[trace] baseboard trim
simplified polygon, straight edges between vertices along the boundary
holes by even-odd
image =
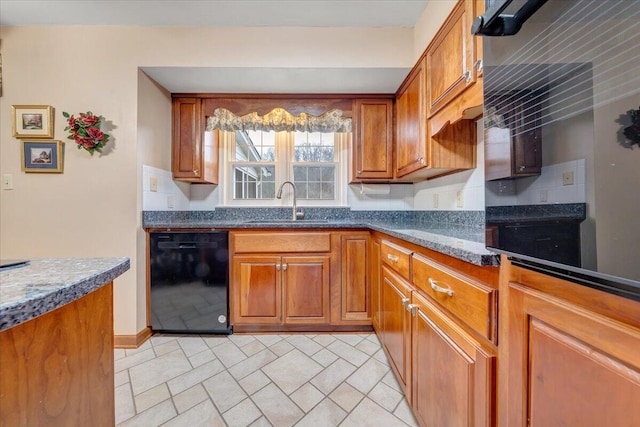
[[[146,327],[135,335],[114,335],[114,348],[129,349],[133,349],[137,348],[150,338],[152,334],[151,328]]]

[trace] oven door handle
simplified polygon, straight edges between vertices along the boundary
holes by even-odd
[[[523,4],[521,8],[514,13],[510,14],[503,13],[505,10],[514,0],[505,0],[496,2],[485,14],[475,18],[472,25],[471,33],[475,35],[492,36],[505,36],[514,35],[518,33],[522,26],[547,0],[528,0]]]

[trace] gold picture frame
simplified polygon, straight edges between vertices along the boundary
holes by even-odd
[[[54,115],[52,106],[44,105],[12,105],[12,122],[13,136],[16,138],[52,138],[54,135]]]
[[[27,173],[63,173],[64,142],[57,140],[36,140],[34,141],[22,140],[21,155],[21,160],[22,170]]]

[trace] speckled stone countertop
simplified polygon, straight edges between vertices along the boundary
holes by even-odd
[[[112,281],[130,268],[129,258],[60,258],[58,259],[34,259],[24,266],[0,270],[0,331],[7,329],[32,319],[78,299]]]
[[[481,266],[496,266],[499,262],[498,255],[486,249],[484,242],[484,216],[480,220],[468,212],[449,213],[441,212],[413,212],[401,211],[391,212],[353,211],[338,209],[325,209],[321,212],[305,209],[309,214],[304,221],[289,221],[290,209],[284,210],[286,217],[276,210],[275,216],[270,211],[245,209],[233,213],[212,211],[208,212],[187,212],[174,214],[170,212],[150,213],[143,215],[143,228],[184,229],[209,228],[220,230],[255,229],[298,229],[303,228],[326,229],[345,229],[354,228],[375,230],[435,251]],[[462,225],[471,222],[474,226]],[[253,218],[265,218],[257,221]]]

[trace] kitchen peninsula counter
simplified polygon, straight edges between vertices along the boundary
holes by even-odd
[[[129,269],[129,260],[125,258],[70,258],[66,259],[36,259],[25,265],[0,271],[0,425],[32,425],[65,426],[77,425],[110,426],[115,425],[114,398],[113,306],[113,280]]]

